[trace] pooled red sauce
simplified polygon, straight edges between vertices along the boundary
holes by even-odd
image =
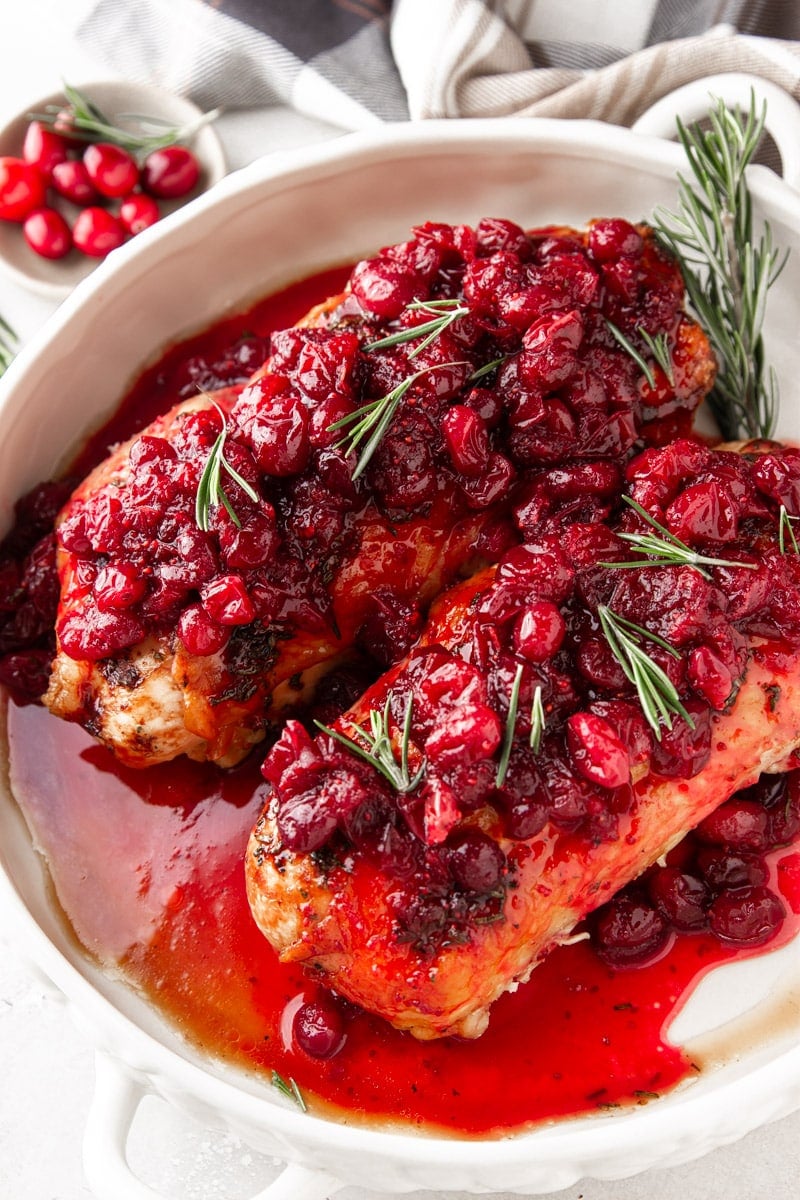
[[[346,1041],[340,1053],[326,1061],[315,1060],[293,1045],[288,1030],[301,996],[312,997],[315,989],[298,969],[281,965],[252,921],[245,894],[242,864],[246,841],[263,795],[257,756],[229,773],[183,760],[141,771],[126,769],[79,727],[59,721],[39,707],[10,705],[8,726],[12,784],[50,867],[57,896],[82,944],[102,963],[118,967],[187,1037],[211,1054],[260,1071],[268,1085],[272,1069],[295,1081],[316,1111],[341,1110],[352,1120],[381,1119],[475,1135],[517,1128],[530,1122],[647,1100],[667,1090],[696,1069],[681,1049],[669,1043],[664,1029],[703,974],[714,965],[747,952],[724,948],[708,934],[678,936],[659,960],[634,969],[612,970],[585,941],[555,951],[536,971],[531,983],[495,1003],[488,1031],[474,1043],[452,1039],[421,1043],[354,1007],[345,1010]],[[778,853],[777,886],[786,889],[787,907],[799,908],[797,853]],[[796,917],[787,920],[771,948],[787,941],[800,923]]]
[[[345,1044],[331,1059],[317,1060],[300,1050],[291,1035],[292,1015],[315,991],[300,969],[281,965],[253,922],[245,896],[243,862],[246,843],[263,796],[260,752],[231,772],[183,759],[142,771],[127,769],[79,727],[57,720],[39,706],[9,704],[8,733],[12,786],[50,869],[56,895],[79,941],[98,962],[123,972],[188,1038],[210,1054],[258,1071],[268,1087],[273,1071],[294,1080],[315,1111],[331,1111],[353,1121],[382,1120],[476,1136],[512,1130],[536,1121],[652,1099],[691,1074],[696,1065],[666,1037],[667,1026],[701,976],[716,963],[754,952],[724,947],[708,933],[675,936],[659,959],[633,969],[612,969],[583,941],[557,950],[537,969],[532,982],[494,1004],[489,1030],[475,1042],[452,1039],[421,1043],[358,1009],[344,1007]],[[89,442],[75,468],[82,473],[104,456],[108,446],[130,436],[182,396],[225,383],[229,347],[238,345],[243,361],[231,361],[230,372],[247,374],[248,338],[264,339],[271,328],[292,323],[316,301],[340,288],[348,272],[340,268],[305,282],[171,350],[142,376],[112,421]],[[787,941],[800,924],[800,856],[787,850],[778,853],[772,881],[793,911],[770,946]]]

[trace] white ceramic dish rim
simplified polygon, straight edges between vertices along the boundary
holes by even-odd
[[[397,1191],[456,1186],[477,1191],[508,1190],[528,1194],[570,1186],[585,1173],[600,1178],[620,1178],[655,1165],[670,1165],[696,1157],[800,1106],[800,1046],[724,1084],[713,1094],[718,1109],[713,1130],[708,1130],[707,1097],[683,1093],[618,1118],[575,1119],[504,1140],[474,1142],[353,1128],[298,1113],[270,1096],[255,1096],[181,1057],[120,1012],[53,944],[26,907],[9,876],[0,871],[0,899],[19,943],[69,1000],[78,1020],[101,1048],[97,1092],[87,1135],[87,1175],[97,1194],[118,1200],[145,1200],[156,1195],[130,1176],[124,1162],[124,1136],[140,1099],[148,1090],[166,1096],[179,1105],[202,1110],[230,1128],[263,1128],[287,1160],[304,1163],[308,1169],[291,1169],[261,1194],[265,1197],[319,1198],[345,1183],[368,1182]],[[178,237],[209,211],[222,211],[230,198],[285,185],[286,180],[321,176],[393,151],[401,154],[432,153],[446,143],[462,146],[501,139],[511,149],[522,140],[590,160],[600,156],[631,167],[646,160],[649,169],[671,177],[682,160],[678,148],[657,140],[591,122],[518,121],[431,123],[421,127],[399,126],[265,159],[227,179],[142,239],[121,249],[80,286],[11,367],[2,385],[4,418],[25,402],[25,385],[41,353],[88,310],[102,308],[104,293],[122,286],[130,264],[156,262],[164,239]],[[752,187],[765,207],[800,229],[800,197],[768,171],[753,171]],[[398,1176],[392,1179],[389,1164],[396,1165]]]

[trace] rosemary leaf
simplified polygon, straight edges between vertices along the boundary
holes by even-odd
[[[352,479],[356,479],[363,473],[391,424],[404,395],[422,376],[433,371],[449,367],[470,365],[464,361],[430,365],[420,369],[404,379],[385,396],[367,403],[328,426],[328,432],[334,432],[347,426],[352,426],[346,436],[335,445],[345,447],[347,454],[355,452],[368,434],[369,438],[352,473]]]
[[[306,1103],[293,1077],[286,1079],[275,1070],[272,1070],[271,1085],[283,1095],[294,1102],[304,1113],[308,1111]]]
[[[524,666],[520,663],[517,668],[510,695],[505,731],[501,755],[496,774],[495,785],[500,788],[503,784],[507,773],[514,739],[517,717],[520,691]]]
[[[505,362],[508,355],[503,355],[490,361],[474,371],[470,376],[468,382],[473,383],[485,377]]]
[[[730,112],[719,98],[709,114],[709,128],[687,127],[678,119],[678,134],[691,168],[693,183],[680,176],[677,212],[657,208],[653,224],[661,241],[676,257],[682,267],[690,303],[706,331],[718,359],[719,371],[708,400],[725,440],[772,436],[779,402],[775,370],[766,366],[762,331],[768,291],[779,275],[788,257],[773,246],[771,229],[766,222],[756,242],[753,232],[752,205],[745,174],[762,136],[767,105],[757,111],[753,92],[748,113]]]
[[[80,89],[65,83],[64,90],[70,112],[70,136],[85,142],[111,142],[134,154],[145,156],[153,151],[178,143],[184,144],[191,141],[201,128],[215,120],[223,110],[218,108],[202,115],[195,121],[181,127],[175,126],[163,118],[138,114],[120,114],[117,121],[108,116]],[[28,118],[37,120],[49,127],[61,126],[64,119],[64,105],[51,105],[42,113],[27,113]],[[123,120],[138,128],[126,128],[117,123]]]
[[[626,336],[616,325],[606,318],[606,325],[615,339],[641,369],[650,388],[655,388],[655,377],[650,366]]]
[[[668,642],[652,632],[620,616],[603,604],[597,609],[600,623],[610,649],[628,679],[636,689],[644,716],[659,741],[662,735],[662,723],[671,729],[674,715],[680,715],[693,730],[694,721],[682,703],[674,684],[663,670],[642,648],[641,640],[649,640],[660,646],[677,659],[681,656]]]
[[[780,505],[778,539],[780,552],[783,556],[787,553],[786,546],[786,541],[787,537],[795,555],[800,555],[800,548],[793,528],[791,522],[800,518],[791,516],[787,511],[785,505]]]
[[[341,744],[351,753],[372,765],[390,784],[398,793],[406,794],[414,791],[422,781],[426,772],[426,765],[424,761],[414,775],[410,774],[408,756],[413,713],[413,693],[407,693],[406,709],[401,733],[400,758],[398,763],[390,731],[392,693],[389,692],[382,710],[371,709],[369,713],[370,732],[352,723],[357,740],[315,720],[318,729]]]
[[[364,351],[369,352],[402,344],[422,337],[423,341],[408,353],[409,360],[417,356],[449,327],[453,322],[469,313],[469,308],[456,298],[443,300],[413,301],[406,306],[406,312],[433,314],[433,320],[409,327],[364,346]]]
[[[654,360],[663,372],[671,387],[674,387],[674,373],[669,348],[669,340],[667,334],[662,331],[654,337],[647,332],[641,325],[637,331],[647,346]]]
[[[652,533],[619,533],[617,536],[648,557],[640,560],[619,562],[620,561],[600,562],[600,566],[613,569],[623,569],[688,565],[693,567],[706,578],[710,578],[703,566],[736,567],[755,570],[759,564],[728,560],[704,555],[694,550],[661,524],[636,501],[632,497],[624,496],[623,501],[636,511],[656,532]]]
[[[541,742],[545,728],[546,720],[542,699],[542,685],[537,685],[534,691],[531,713],[531,726],[529,744],[534,754],[538,754],[541,746]]]
[[[210,452],[198,485],[195,504],[195,520],[198,527],[204,532],[208,532],[210,523],[210,514],[212,506],[222,505],[228,513],[237,528],[241,528],[241,522],[220,482],[222,468],[240,486],[252,501],[259,502],[260,497],[250,484],[234,469],[224,456],[224,447],[227,434],[227,423],[225,415],[216,403],[212,401],[222,421],[222,428]]]

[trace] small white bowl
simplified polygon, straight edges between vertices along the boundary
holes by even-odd
[[[99,259],[86,256],[73,248],[63,259],[49,260],[38,255],[29,247],[17,222],[0,221],[0,268],[26,288],[51,299],[62,299],[98,265]],[[80,84],[80,88],[109,118],[116,119],[133,114],[165,120],[177,128],[191,127],[202,115],[201,110],[190,101],[149,85],[120,81]],[[163,216],[170,213],[205,191],[224,176],[227,168],[221,143],[212,125],[202,127],[191,140],[190,145],[199,162],[201,170],[200,180],[191,193],[178,199],[158,201]],[[66,95],[59,91],[29,104],[0,130],[0,156],[20,157],[31,113],[45,113],[49,106],[67,105]],[[56,206],[71,226],[81,209],[59,196]]]

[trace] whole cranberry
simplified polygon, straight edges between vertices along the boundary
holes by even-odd
[[[611,726],[603,718],[589,712],[578,712],[566,719],[567,742],[572,760],[577,771],[589,781],[610,789],[622,786],[630,780],[630,761],[627,749]]]
[[[267,474],[279,477],[284,477],[302,472],[307,464],[310,451],[308,412],[300,398],[287,392],[264,400],[263,407],[259,409],[250,428],[250,437],[255,458],[261,470]]]
[[[230,631],[212,619],[201,604],[193,604],[183,611],[179,620],[177,630],[178,636],[189,654],[202,657],[215,653],[221,649],[229,639]]]
[[[4,155],[0,160],[0,220],[22,222],[28,214],[44,205],[46,197],[46,179],[37,167],[19,158]]]
[[[692,543],[701,542],[726,542],[735,538],[738,532],[739,510],[728,487],[714,480],[690,485],[680,492],[666,510],[665,519],[670,532],[682,540]]]
[[[696,864],[708,884],[716,891],[747,886],[761,885],[767,882],[769,871],[765,860],[752,852],[731,850],[721,847],[700,847],[696,854]]]
[[[490,757],[499,746],[502,738],[501,723],[496,713],[485,704],[466,701],[447,711],[441,722],[435,726],[425,743],[426,757],[435,762],[450,761],[471,763]]]
[[[783,923],[786,913],[783,903],[771,890],[763,886],[739,888],[724,892],[714,900],[709,910],[709,920],[712,931],[723,940],[741,945],[756,946],[763,945],[774,937]]]
[[[159,220],[160,212],[157,202],[150,196],[140,193],[132,193],[123,199],[119,209],[118,219],[130,235],[134,235],[155,224]]]
[[[466,890],[483,894],[493,891],[500,883],[505,863],[505,856],[497,843],[485,833],[471,829],[454,836],[449,843],[449,867],[455,881]]]
[[[89,145],[84,152],[83,161],[91,183],[102,196],[112,198],[124,196],[131,192],[139,180],[139,172],[136,162],[128,152],[113,143],[96,142]]]
[[[485,470],[489,460],[490,449],[486,426],[482,418],[473,409],[458,403],[447,410],[441,421],[440,426],[452,461],[457,470],[470,477],[479,477]]]
[[[343,1016],[339,1007],[330,996],[320,997],[300,1005],[296,1012],[292,1024],[292,1034],[298,1046],[311,1057],[325,1061],[337,1054],[342,1048],[346,1040]]]
[[[599,262],[607,262],[625,255],[635,255],[641,253],[643,242],[641,235],[635,227],[625,220],[616,218],[594,220],[590,227],[588,237],[588,248],[592,256]]]
[[[677,929],[685,931],[703,928],[707,922],[706,910],[710,901],[710,893],[705,883],[696,876],[681,870],[677,867],[667,867],[657,870],[648,883],[648,891],[651,899],[660,913]]]
[[[95,206],[91,206],[83,210],[78,216],[73,227],[72,234],[74,245],[83,253],[91,257],[102,258],[124,243],[126,234],[123,227],[115,217],[105,209]]]
[[[23,234],[27,243],[35,253],[47,259],[56,260],[68,254],[72,246],[72,238],[68,224],[62,215],[54,209],[45,207],[33,210],[23,221]]]
[[[66,199],[79,206],[83,207],[96,203],[100,198],[100,194],[94,186],[82,161],[78,160],[68,160],[56,164],[52,169],[51,182],[55,190]]]
[[[210,618],[220,625],[225,626],[249,624],[255,617],[255,610],[242,577],[236,574],[219,575],[203,587],[201,594],[203,607]]]
[[[108,564],[99,571],[94,584],[95,597],[98,609],[105,611],[127,608],[136,603],[145,595],[147,580],[133,563],[121,561]]]
[[[668,935],[668,927],[663,917],[641,896],[631,893],[621,892],[599,911],[594,922],[594,939],[599,955],[613,966],[631,965],[645,961],[657,953],[663,947]]]
[[[515,623],[513,636],[515,649],[530,662],[543,662],[553,657],[559,649],[566,633],[566,625],[558,607],[550,601],[539,601],[528,604]]]
[[[24,137],[22,155],[24,160],[38,168],[47,178],[51,177],[53,168],[66,160],[68,148],[65,139],[38,120],[34,120],[29,123]]]
[[[173,199],[187,195],[196,185],[200,175],[200,168],[197,158],[188,148],[178,145],[173,145],[153,151],[145,158],[142,168],[142,185],[148,192],[157,197]]]
[[[695,831],[695,835],[701,842],[739,851],[757,851],[765,848],[768,841],[768,816],[764,807],[756,802],[735,797],[723,804],[700,822]]]

